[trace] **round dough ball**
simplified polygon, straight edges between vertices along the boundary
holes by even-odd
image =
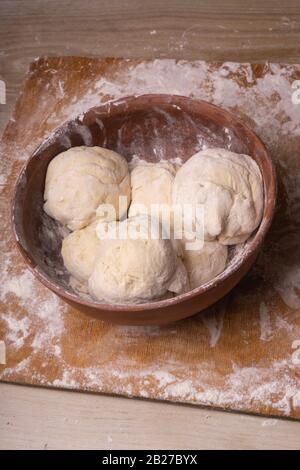
[[[97,217],[96,210],[103,204],[111,204],[115,210],[115,215],[109,214],[102,220],[110,220],[121,219],[126,214],[130,199],[130,179],[127,161],[120,155],[110,150],[99,147],[87,147],[83,146],[71,148],[55,157],[49,164],[47,171],[44,196],[44,209],[47,214],[73,230],[82,228],[93,222]],[[123,207],[119,207],[119,196],[127,196],[127,202]]]
[[[151,206],[153,204],[172,206],[172,187],[176,171],[175,166],[167,161],[161,161],[161,162],[150,164],[146,163],[137,165],[131,172],[131,184],[132,196],[131,205],[129,209],[129,217],[143,213],[147,213],[150,214]],[[143,207],[137,205],[141,205],[145,206],[146,212]]]
[[[226,245],[222,245],[217,242],[204,242],[203,248],[199,250],[184,250],[183,255],[183,261],[189,276],[190,287],[193,289],[211,280],[219,274],[225,269],[228,255],[228,249]]]
[[[177,280],[177,276],[183,276],[182,272],[179,273],[177,256],[169,239],[151,239],[149,235],[151,219],[145,215],[140,215],[128,219],[117,224],[110,224],[113,229],[118,224],[119,234],[122,229],[129,235],[122,238],[112,238],[112,231],[108,230],[107,239],[102,239],[98,257],[92,274],[89,280],[89,293],[97,299],[113,303],[141,303],[159,299],[165,296],[171,287],[172,291],[178,291],[185,286],[187,279],[187,273],[185,280]],[[134,228],[134,236],[132,230]]]
[[[83,282],[87,282],[92,273],[94,267],[97,254],[100,245],[100,241],[97,235],[96,230],[97,223],[96,222],[82,229],[74,231],[63,240],[61,252],[65,266],[72,276],[78,281]]]
[[[187,204],[198,205],[203,208],[204,220],[204,239],[210,241],[218,239],[220,243],[227,245],[243,243],[258,226],[261,220],[263,211],[263,181],[258,165],[250,156],[237,154],[224,149],[215,148],[201,151],[190,158],[178,171],[175,177],[173,188],[173,203],[178,204]]]

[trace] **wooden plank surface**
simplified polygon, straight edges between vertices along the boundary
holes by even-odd
[[[1,110],[0,125],[2,129],[13,104],[28,65],[35,57],[45,55],[74,55],[107,57],[158,58],[196,59],[220,61],[229,60],[241,62],[257,62],[264,61],[300,63],[300,10],[298,0],[290,0],[283,2],[279,0],[248,0],[244,2],[237,0],[184,0],[149,1],[133,0],[126,1],[118,0],[74,0],[70,1],[52,0],[0,0],[0,77],[6,81],[8,90],[6,111]]]
[[[279,449],[299,449],[300,435],[299,423],[275,419],[270,419],[213,411],[192,407],[149,402],[60,391],[47,390],[0,384],[0,449],[147,449]]]
[[[6,106],[0,105],[0,130],[4,127],[10,113],[29,61],[38,55],[79,55],[143,57],[167,57],[215,60],[262,61],[266,60],[296,63],[300,61],[300,48],[299,5],[297,0],[285,2],[277,1],[252,1],[242,2],[230,0],[226,2],[214,1],[160,2],[85,1],[30,1],[1,0],[0,5],[0,76],[7,84],[8,93]],[[4,426],[1,430],[8,436],[5,442],[11,447],[26,447],[26,433],[38,426],[43,426],[43,413],[52,391],[39,390],[41,399],[37,399],[36,390],[25,389],[29,407],[35,410],[35,419],[30,419],[30,413],[20,433],[8,433]],[[1,403],[11,403],[10,414],[20,420],[24,411],[22,400],[18,399],[19,393],[24,396],[25,392],[10,386],[9,392]],[[131,417],[127,412],[127,401],[113,398],[114,411],[122,401],[124,408],[119,407],[117,416],[111,408],[105,415],[106,422],[116,419],[118,423],[124,423]],[[268,429],[263,431],[263,437],[272,436],[271,442],[267,441],[267,445],[288,446],[291,441],[286,430],[278,440]],[[224,424],[222,413],[222,419],[210,428],[210,445],[216,445],[215,437]],[[254,445],[257,430],[247,425],[249,432],[247,439],[241,445]],[[87,438],[88,423],[77,440],[73,437],[75,446]],[[146,416],[155,404],[138,402]],[[68,438],[61,434],[53,446],[68,445]],[[97,397],[100,415],[108,404],[103,397]],[[239,446],[241,442],[239,435],[233,432],[230,446]],[[33,432],[30,446],[39,445],[39,436]],[[59,417],[55,415],[53,428],[63,429]],[[131,427],[122,445],[129,443],[134,432]],[[61,403],[68,404],[68,395],[58,391],[61,397]],[[147,443],[155,442],[155,433],[149,433]],[[96,398],[84,395],[82,399],[87,404]],[[294,423],[286,423],[289,428],[294,433]],[[69,410],[66,419],[70,419],[75,411]],[[209,426],[204,422],[203,433],[208,432]],[[144,427],[140,423],[138,433],[143,433]],[[172,439],[173,446],[178,445],[178,440]],[[45,436],[52,434],[47,427]],[[183,435],[179,429],[178,438]],[[153,415],[152,425],[156,419]],[[7,386],[1,385],[1,390]],[[182,408],[184,414],[187,408]],[[234,431],[235,424],[230,429]],[[95,433],[98,427],[93,427]],[[220,414],[210,413],[215,416]]]

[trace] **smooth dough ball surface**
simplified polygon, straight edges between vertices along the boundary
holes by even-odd
[[[131,171],[131,182],[132,198],[131,205],[129,209],[129,216],[133,216],[144,212],[142,207],[137,205],[144,205],[150,214],[151,204],[162,204],[168,206],[172,206],[172,187],[176,171],[175,166],[167,161],[161,161],[161,162],[150,164],[139,164]]]
[[[94,298],[113,303],[141,303],[162,298],[170,291],[177,292],[186,287],[187,279],[187,274],[183,274],[178,268],[178,260],[170,239],[149,239],[149,216],[139,215],[119,223],[119,227],[125,223],[130,228],[140,226],[140,234],[135,240],[130,237],[123,239],[102,239],[99,254],[92,274],[89,280],[89,292]]]
[[[63,240],[61,252],[65,266],[72,276],[79,281],[83,282],[87,282],[93,270],[98,250],[100,245],[100,241],[96,232],[96,227],[97,223],[93,223],[85,228],[72,232]]]
[[[198,205],[203,208],[204,218],[204,239],[210,241],[218,239],[221,244],[236,244],[244,242],[258,226],[261,220],[263,211],[263,181],[258,165],[250,156],[234,153],[224,149],[214,148],[201,151],[190,158],[178,171],[175,177],[173,188],[173,203]]]
[[[94,221],[97,217],[96,212],[101,204],[111,204],[116,212],[116,217],[107,216],[106,220],[121,219],[126,213],[130,198],[130,179],[127,161],[120,155],[110,150],[99,147],[82,147],[71,148],[55,157],[50,163],[47,170],[44,197],[45,202],[44,209],[47,214],[73,230],[82,228]],[[119,196],[126,196],[128,202],[125,208],[119,207]]]
[[[222,245],[217,242],[204,242],[203,248],[199,250],[184,250],[183,255],[183,261],[189,276],[190,287],[193,289],[211,280],[219,274],[225,269],[228,255],[228,249],[226,245]]]

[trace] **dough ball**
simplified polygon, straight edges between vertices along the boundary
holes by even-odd
[[[47,170],[44,197],[45,202],[44,209],[47,214],[73,230],[85,227],[96,219],[96,211],[101,204],[111,204],[116,212],[116,217],[109,213],[103,220],[111,220],[120,219],[126,214],[130,198],[130,179],[127,162],[122,156],[110,150],[99,147],[81,147],[71,148],[55,157],[50,163]],[[127,201],[124,207],[119,207],[119,196],[127,196]]]
[[[189,276],[190,287],[193,289],[211,280],[219,274],[225,269],[227,260],[228,250],[227,246],[216,242],[204,242],[203,248],[199,250],[184,250],[183,255],[183,261]]]
[[[74,231],[63,240],[61,252],[65,266],[72,276],[78,281],[83,282],[87,282],[93,270],[98,250],[101,243],[96,232],[97,221],[91,225],[79,230]]]
[[[97,299],[113,303],[141,303],[162,298],[168,293],[170,286],[173,292],[185,287],[187,280],[187,273],[185,281],[177,279],[184,274],[178,269],[178,258],[169,239],[151,239],[149,235],[151,219],[145,215],[139,215],[116,224],[109,224],[110,228],[107,233],[107,239],[102,239],[98,257],[92,274],[89,280],[89,293]],[[112,239],[112,232],[117,226],[119,235],[122,230],[128,233],[127,237]]]
[[[187,204],[198,205],[203,208],[204,220],[204,239],[210,241],[218,239],[220,243],[227,245],[243,243],[258,226],[262,218],[263,206],[263,181],[258,165],[250,156],[237,154],[224,149],[215,148],[200,151],[188,160],[178,171],[175,177],[173,188],[173,203],[178,204]]]
[[[129,210],[129,217],[146,212],[142,208],[137,206],[139,204],[143,205],[149,211],[146,213],[150,214],[151,204],[162,204],[168,206],[168,207],[172,205],[172,187],[176,171],[175,166],[167,161],[161,161],[161,162],[150,164],[140,164],[133,169],[131,173],[131,179],[132,201]]]
[[[174,277],[173,278],[170,285],[169,284],[168,290],[176,294],[179,294],[187,292],[190,290],[190,283],[188,275],[187,270],[185,267],[183,262],[180,257],[177,257],[177,266]]]

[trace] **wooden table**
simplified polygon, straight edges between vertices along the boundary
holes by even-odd
[[[299,2],[295,0],[285,2],[274,0],[240,2],[235,0],[164,1],[153,0],[148,2],[133,0],[126,2],[118,0],[86,1],[29,0],[25,2],[17,0],[0,0],[0,79],[5,81],[7,89],[7,105],[0,104],[0,130],[2,130],[9,116],[29,62],[40,55],[73,55],[135,57],[165,57],[215,60],[300,62],[300,15]],[[235,449],[299,448],[300,436],[300,424],[296,422],[252,417],[183,406],[59,391],[46,390],[0,384],[0,448],[74,448],[118,449],[139,448]]]

